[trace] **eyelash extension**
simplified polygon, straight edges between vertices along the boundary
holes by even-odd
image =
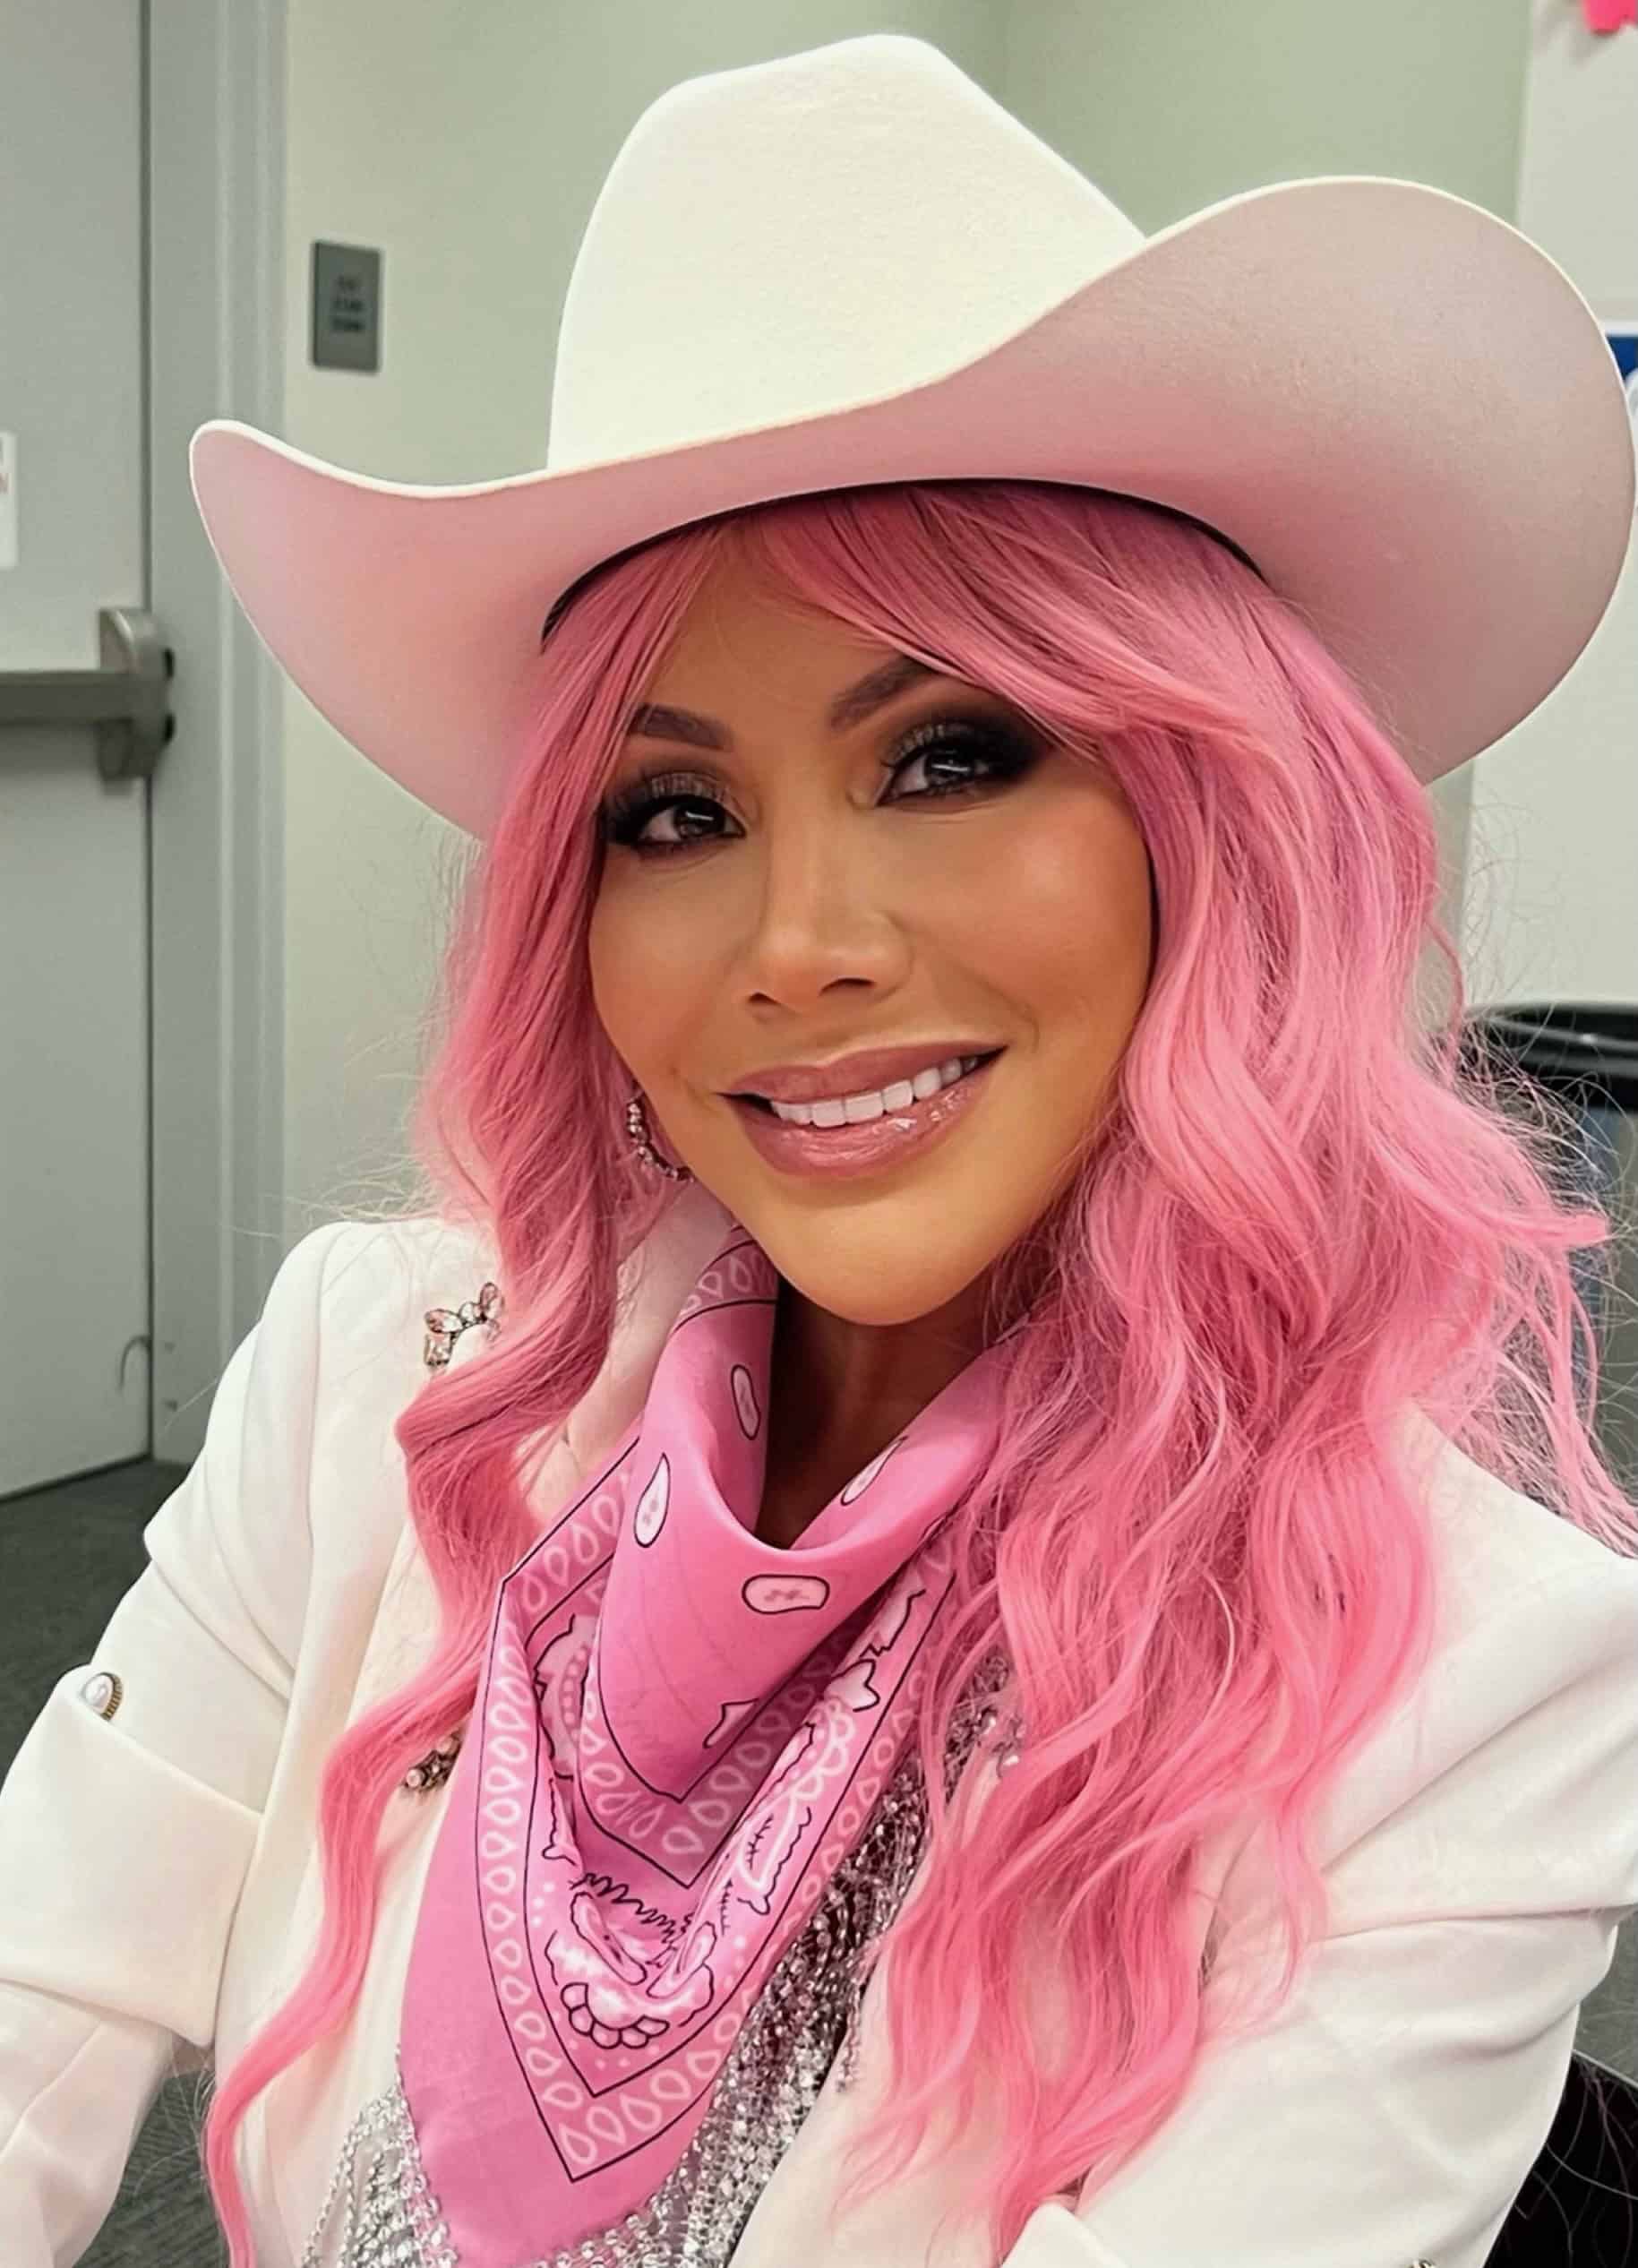
[[[1040,750],[1016,732],[993,721],[945,717],[925,721],[896,743],[892,755],[882,760],[882,769],[894,776],[913,760],[948,742],[966,755],[976,755],[991,768],[989,777],[923,789],[900,800],[913,802],[970,794],[997,781],[1016,778],[1032,764]],[[699,835],[673,842],[640,842],[637,838],[651,816],[681,802],[709,803],[721,810],[715,782],[702,774],[656,769],[643,773],[599,808],[597,821],[601,839],[632,849],[640,857],[664,856],[727,838]]]

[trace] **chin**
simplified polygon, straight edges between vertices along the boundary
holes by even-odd
[[[926,1219],[913,1204],[899,1197],[900,1220],[890,1223],[885,1207],[838,1209],[796,1223],[736,1216],[751,1231],[781,1276],[814,1305],[852,1325],[885,1329],[909,1325],[936,1314],[963,1296],[1005,1248],[970,1233],[957,1243],[932,1237]]]

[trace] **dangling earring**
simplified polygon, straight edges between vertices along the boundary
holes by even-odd
[[[626,1106],[626,1124],[628,1135],[638,1154],[647,1164],[677,1181],[691,1181],[693,1177],[690,1171],[685,1167],[671,1164],[660,1157],[653,1146],[643,1109],[640,1089],[632,1094]]]

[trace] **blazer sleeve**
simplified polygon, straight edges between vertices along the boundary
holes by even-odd
[[[61,1675],[0,1786],[0,2257],[8,2268],[64,2268],[82,2256],[113,2204],[133,2143],[184,2042],[180,2068],[200,2068],[213,2036],[218,1982],[283,1731],[312,1567],[307,1492],[322,1288],[335,1245],[359,1224],[339,1221],[307,1233],[281,1262],[256,1324],[236,1349],[217,1387],[201,1454],[143,1532],[150,1564],[116,1607],[90,1660]],[[81,1695],[89,1675],[102,1668],[118,1672],[124,1693],[114,1716],[103,1717]]]
[[[1522,1589],[1430,1668],[1417,1740],[1396,1736],[1354,1780],[1342,1810],[1350,1827],[1325,1869],[1334,1902],[1333,1928],[1309,1954],[1283,2011],[1256,2034],[1207,2046],[1185,2095],[1160,2129],[1076,2210],[1054,2201],[1033,2214],[1004,2268],[1479,2268],[1546,2142],[1567,2079],[1580,2004],[1610,1970],[1619,1921],[1638,1909],[1638,1563],[1605,1555]],[[1265,1911],[1230,1929],[1206,1989],[1207,2008],[1241,1963],[1278,1972],[1280,1946]]]

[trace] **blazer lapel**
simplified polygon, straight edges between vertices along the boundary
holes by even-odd
[[[544,1527],[576,1488],[595,1473],[642,1408],[665,1336],[688,1293],[733,1225],[733,1217],[699,1183],[686,1185],[672,1209],[631,1259],[630,1307],[618,1324],[602,1371],[566,1422],[563,1435],[540,1457],[526,1492]],[[437,1594],[409,1513],[406,1491],[404,1518],[392,1553],[375,1622],[356,1685],[349,1723],[404,1684],[432,1656],[440,1617]],[[437,1304],[454,1308],[478,1296],[485,1277],[483,1252],[475,1248],[470,1281],[441,1281],[424,1284],[416,1313]],[[478,1358],[490,1341],[482,1326],[463,1331],[451,1350],[450,1369]]]

